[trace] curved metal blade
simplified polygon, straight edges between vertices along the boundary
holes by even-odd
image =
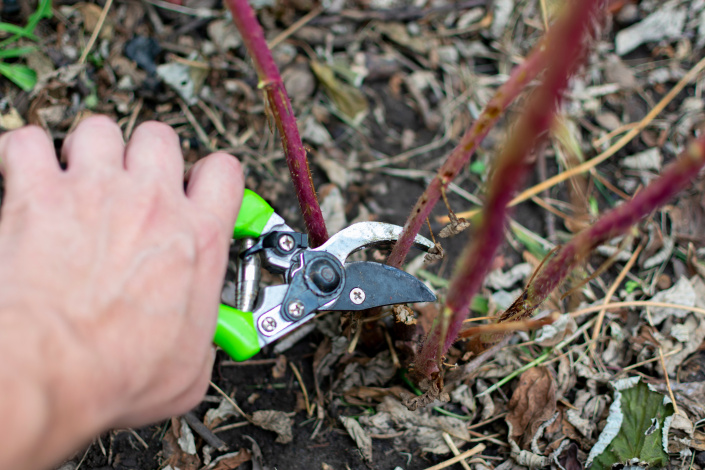
[[[341,296],[334,304],[325,306],[325,310],[350,310],[354,311],[367,309],[379,306],[401,303],[422,302],[429,302],[437,300],[435,294],[419,280],[413,276],[403,271],[383,264],[371,262],[358,262],[345,265],[345,283]]]
[[[397,225],[379,222],[361,222],[352,225],[340,231],[334,235],[325,243],[312,251],[325,251],[333,255],[343,264],[349,255],[354,252],[369,247],[397,241],[402,232],[403,228]],[[422,236],[416,235],[414,242],[415,246],[427,252],[434,247],[434,243]]]

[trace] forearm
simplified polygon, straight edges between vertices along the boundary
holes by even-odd
[[[32,312],[0,309],[0,391],[0,469],[44,469],[58,463],[100,431],[105,419],[105,414],[96,409],[95,401],[88,395],[95,392],[82,376],[91,372],[79,368],[68,374],[64,365],[71,363],[85,364],[79,351],[67,341],[69,328],[61,327],[52,315],[36,315]]]

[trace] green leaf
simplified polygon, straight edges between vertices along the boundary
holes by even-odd
[[[544,259],[554,246],[551,243],[521,225],[514,220],[510,220],[510,228],[518,241],[525,246],[530,253],[539,259]]]
[[[17,37],[10,39],[19,39],[19,37],[25,37],[29,38],[33,40],[39,39],[33,35],[31,31],[27,31],[26,27],[21,27],[13,24],[7,23],[0,23],[0,32],[4,32],[13,34]]]
[[[51,0],[41,0],[36,11],[29,16],[28,21],[26,28],[28,30],[32,33],[41,19],[47,18],[51,18],[53,14],[52,9]]]
[[[625,289],[627,293],[631,293],[635,291],[640,285],[637,281],[630,280],[625,283]]]
[[[609,470],[616,464],[630,464],[657,468],[665,466],[668,462],[668,455],[663,448],[663,431],[666,418],[673,414],[673,405],[664,403],[667,398],[663,395],[653,391],[637,377],[621,380],[614,383],[615,391],[614,401],[610,408],[607,423],[589,456],[587,466],[592,460],[592,470]]]
[[[590,196],[588,200],[589,204],[589,211],[592,216],[597,216],[599,213],[599,207],[597,199],[593,196]]]
[[[18,64],[6,64],[0,62],[0,73],[13,82],[23,90],[26,91],[31,91],[37,83],[37,76],[35,71],[26,66]]]
[[[36,50],[36,47],[28,46],[30,47],[24,47],[8,49],[0,49],[0,59],[16,58],[30,53]]]
[[[16,41],[21,37],[25,37],[38,42],[38,38],[34,34],[34,30],[41,19],[46,18],[51,18],[53,14],[52,9],[51,0],[41,0],[36,11],[31,14],[28,19],[28,24],[24,27],[20,27],[7,23],[0,23],[0,31],[5,31],[15,35],[0,42],[0,49]]]

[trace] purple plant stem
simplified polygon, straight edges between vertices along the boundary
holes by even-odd
[[[545,265],[527,288],[525,293],[499,318],[497,322],[507,322],[523,320],[531,315],[535,310],[565,279],[569,273],[585,260],[595,247],[627,231],[636,223],[673,198],[675,194],[685,188],[705,164],[705,135],[691,144],[688,148],[677,160],[667,167],[659,177],[628,201],[599,218],[596,223],[574,236],[572,240],[558,251]],[[503,338],[504,334],[486,334],[479,337],[480,350],[489,347]]]
[[[266,110],[270,113],[281,135],[283,149],[309,236],[309,243],[314,247],[323,244],[328,238],[328,234],[312,181],[305,150],[300,137],[292,108],[281,77],[254,11],[246,0],[225,0],[232,13],[234,22],[241,34],[246,47],[252,58],[260,82],[258,87],[263,90]]]
[[[468,314],[471,300],[479,290],[494,258],[497,249],[502,242],[508,203],[522,183],[528,168],[526,158],[541,136],[549,130],[569,78],[576,69],[582,56],[585,35],[601,0],[583,0],[570,3],[571,9],[552,27],[549,40],[545,42],[549,64],[543,81],[530,98],[524,114],[519,120],[509,141],[497,159],[491,176],[481,222],[477,228],[472,241],[461,256],[453,277],[445,305],[418,353],[414,365],[414,374],[419,381],[431,378],[438,373],[439,354],[444,355],[456,339]]]
[[[396,243],[387,261],[388,265],[400,268],[413,245],[413,241],[441,196],[441,193],[467,164],[479,145],[502,115],[505,110],[546,65],[547,61],[546,51],[541,48],[542,41],[523,62],[513,70],[508,80],[497,91],[483,110],[478,118],[463,136],[459,144],[455,147],[424,192],[417,201],[410,214],[404,226],[402,234]]]

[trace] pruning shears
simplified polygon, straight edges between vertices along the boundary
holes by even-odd
[[[436,297],[420,280],[401,270],[376,262],[347,262],[348,255],[359,250],[396,241],[403,230],[399,226],[378,222],[363,222],[354,224],[333,235],[327,242],[316,248],[309,248],[307,236],[290,228],[268,203],[253,191],[245,190],[242,204],[233,232],[233,238],[240,241],[240,251],[236,261],[237,269],[235,306],[221,304],[214,341],[235,360],[243,361],[257,354],[261,348],[296,329],[313,318],[318,311],[357,311],[385,305],[401,303],[435,301]],[[272,273],[283,274],[284,284],[259,288],[262,266]],[[435,245],[423,236],[417,236],[414,245],[427,252]]]

